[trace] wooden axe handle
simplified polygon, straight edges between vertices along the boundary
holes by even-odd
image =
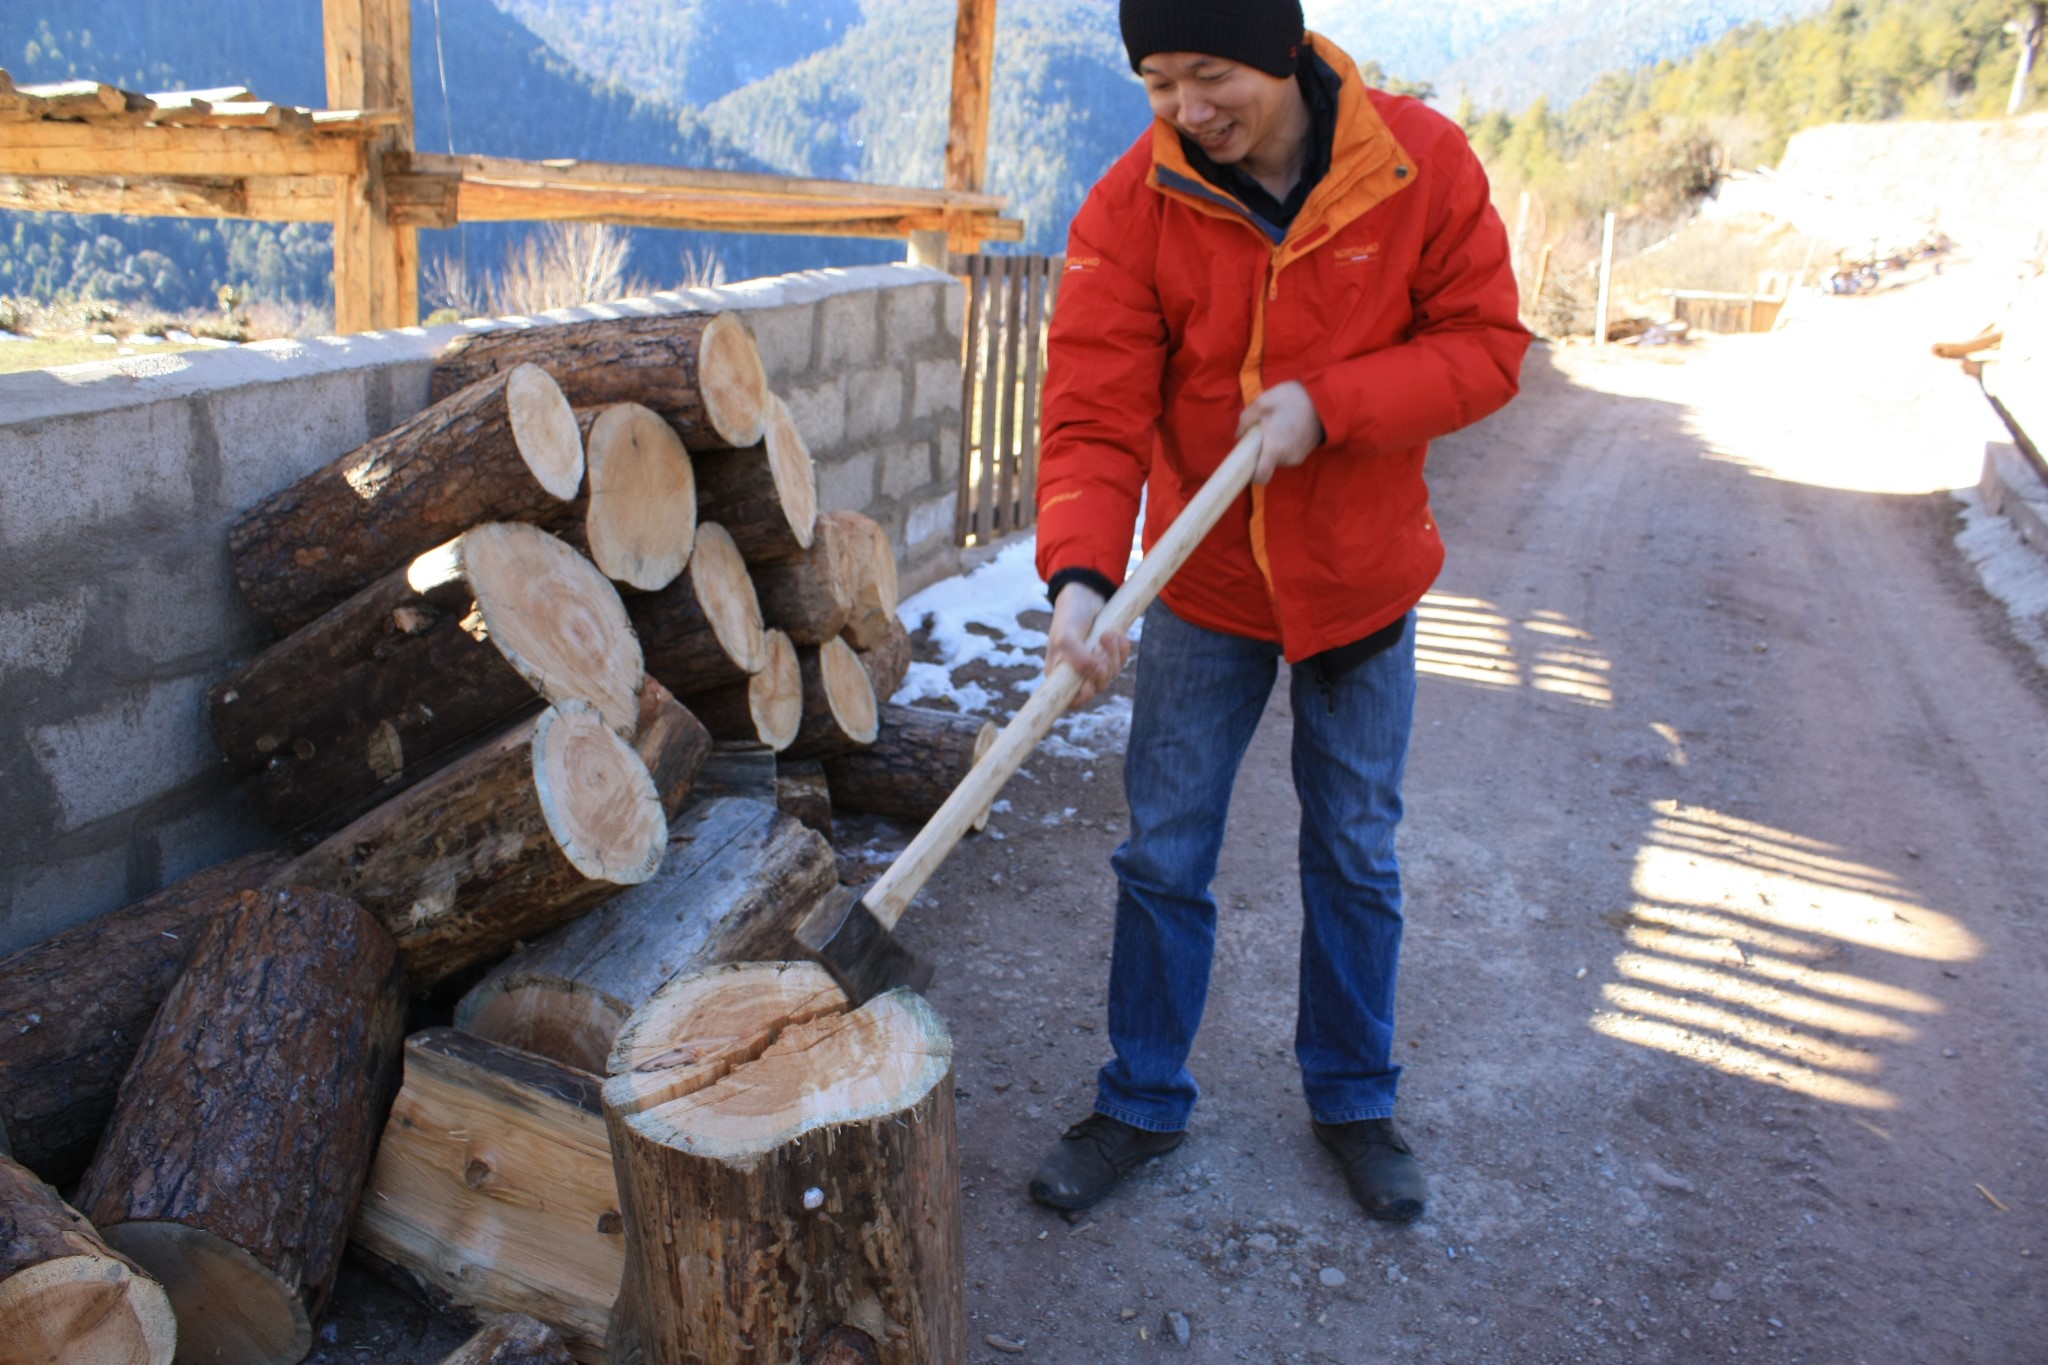
[[[994,744],[882,876],[859,899],[885,928],[892,928],[925,883],[1067,709],[1081,688],[1082,677],[1073,667],[1062,660],[1005,727]],[[1251,480],[1261,451],[1262,431],[1255,426],[1232,450],[1141,561],[1139,567],[1107,603],[1090,629],[1095,636],[1127,633]]]

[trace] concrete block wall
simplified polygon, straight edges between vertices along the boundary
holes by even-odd
[[[811,272],[520,319],[124,360],[0,377],[0,954],[13,950],[269,840],[214,751],[203,700],[214,681],[269,640],[231,584],[225,532],[236,513],[424,407],[433,355],[470,327],[715,307],[743,311],[758,336],[772,387],[784,395],[816,458],[822,506],[868,511],[890,532],[906,593],[958,570],[952,513],[960,455],[962,288],[946,274],[908,265]]]

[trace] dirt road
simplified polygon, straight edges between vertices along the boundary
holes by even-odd
[[[1284,685],[1246,761],[1219,880],[1221,958],[1195,1068],[1206,1089],[1187,1143],[1076,1223],[1029,1205],[1022,1187],[1045,1146],[1088,1108],[1098,1061],[1120,796],[1115,759],[1038,758],[987,836],[958,852],[903,929],[943,970],[933,993],[958,1043],[971,1334],[977,1360],[1484,1361],[2015,1361],[2047,1359],[2048,1015],[2048,685],[1959,561],[1949,486],[1972,481],[1988,425],[1982,402],[1925,344],[1986,321],[1954,275],[1885,296],[1819,301],[1777,336],[1714,340],[1685,354],[1537,350],[1514,408],[1436,449],[1433,486],[1452,561],[1421,617],[1423,676],[1403,846],[1411,903],[1400,1001],[1405,1122],[1436,1184],[1429,1216],[1403,1231],[1362,1221],[1307,1129],[1290,1050],[1298,927]]]

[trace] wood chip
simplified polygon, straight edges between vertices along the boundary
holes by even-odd
[[[1993,1207],[2002,1212],[2011,1212],[2010,1208],[2002,1202],[1981,1183],[1976,1183],[1975,1188]]]
[[[1026,1349],[1024,1343],[1011,1340],[996,1334],[987,1334],[984,1339],[986,1344],[997,1351],[1009,1354],[1023,1354]]]

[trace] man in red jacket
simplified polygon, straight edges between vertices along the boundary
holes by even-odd
[[[1402,900],[1394,840],[1415,689],[1413,610],[1444,561],[1422,473],[1427,442],[1490,414],[1514,396],[1526,344],[1506,242],[1481,169],[1459,129],[1418,102],[1366,88],[1350,58],[1305,28],[1298,0],[1122,0],[1122,36],[1156,115],[1150,131],[1098,182],[1075,220],[1051,339],[1043,424],[1038,561],[1055,601],[1047,665],[1067,658],[1085,675],[1084,701],[1113,680],[1131,645],[1089,628],[1123,574],[1142,497],[1148,548],[1252,424],[1264,428],[1256,485],[1214,530],[1146,615],[1125,775],[1131,834],[1112,859],[1119,886],[1108,1012],[1114,1058],[1100,1070],[1094,1115],[1068,1130],[1030,1182],[1034,1199],[1067,1211],[1095,1203],[1131,1168],[1180,1144],[1198,1092],[1186,1064],[1206,999],[1215,935],[1213,880],[1233,780],[1284,658],[1290,663],[1304,923],[1296,1047],[1313,1128],[1371,1217],[1408,1222],[1423,1211],[1427,1182],[1392,1122],[1399,1071],[1391,1056]]]

